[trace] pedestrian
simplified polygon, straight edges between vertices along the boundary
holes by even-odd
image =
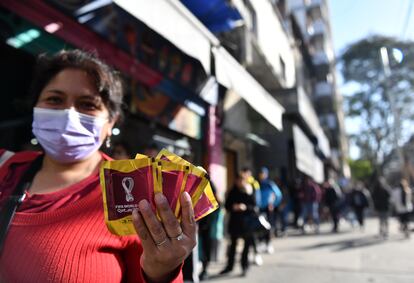
[[[305,227],[309,220],[312,220],[312,224],[314,225],[314,229],[315,233],[319,233],[319,226],[320,222],[319,217],[319,204],[321,200],[322,196],[321,189],[309,176],[305,176],[302,186],[303,197],[302,202],[303,200],[302,213],[301,218],[303,223],[302,226],[302,232],[305,233]]]
[[[249,267],[249,263],[248,259],[249,255],[249,250],[252,243],[253,235],[246,225],[248,218],[256,213],[256,200],[253,192],[253,188],[246,182],[240,173],[236,178],[235,184],[229,192],[225,202],[225,208],[229,214],[228,231],[231,239],[227,255],[227,265],[219,274],[226,274],[232,271],[234,267],[235,261],[237,243],[239,239],[244,239],[244,246],[241,258],[242,275],[245,276]]]
[[[401,225],[401,230],[404,234],[406,238],[410,238],[410,231],[409,226],[410,216],[413,210],[412,195],[412,191],[408,184],[407,180],[402,179],[399,186],[395,187],[392,192],[392,201],[394,205],[395,209]]]
[[[199,254],[199,258],[202,264],[202,269],[199,275],[199,280],[204,280],[208,278],[208,269],[211,258],[213,238],[212,237],[214,227],[217,223],[218,217],[220,213],[220,201],[219,203],[219,209],[201,219],[198,223],[198,234]],[[213,182],[211,182],[211,186],[216,199],[218,201],[218,197],[216,195],[216,188]]]
[[[282,198],[279,204],[275,202],[274,214],[275,220],[275,226],[274,233],[275,237],[284,237],[286,234],[286,229],[288,225],[288,218],[291,208],[291,202],[290,191],[287,186],[283,183],[281,179],[275,177],[274,182],[278,187],[281,193]],[[280,226],[279,224],[280,221]]]
[[[255,179],[250,168],[246,166],[241,171],[241,173],[245,181],[254,189],[253,191],[255,195],[257,204],[260,203],[260,186],[259,182]],[[258,250],[258,236],[257,234],[253,234],[252,245],[254,256],[253,263],[256,265],[261,266],[263,263],[263,259]]]
[[[340,215],[340,209],[342,197],[342,193],[340,188],[335,183],[333,180],[328,180],[330,181],[325,181],[322,186],[322,187],[324,191],[324,201],[329,210],[329,211],[333,224],[332,232],[334,233],[338,232],[338,227]]]
[[[293,226],[297,229],[301,227],[301,225],[299,224],[302,213],[303,207],[303,195],[302,186],[303,180],[300,178],[296,178],[293,183],[292,186],[291,201],[292,205],[292,209],[294,216],[293,222]]]
[[[369,191],[365,188],[364,184],[360,181],[358,181],[355,186],[351,191],[350,195],[351,207],[352,207],[355,214],[361,230],[365,229],[364,228],[365,210],[369,207],[370,199],[370,195]]]
[[[182,211],[182,220],[180,224],[169,207],[167,200],[162,194],[156,195],[155,200],[159,212],[158,216],[153,213],[148,202],[144,200],[139,203],[140,211],[133,211],[133,222],[138,235],[123,237],[112,235],[105,225],[99,174],[100,163],[110,158],[98,150],[104,142],[108,147],[113,125],[120,116],[123,93],[121,81],[117,74],[95,56],[78,50],[60,51],[52,56],[40,56],[32,87],[34,102],[33,133],[46,152],[19,152],[10,157],[0,168],[0,214],[2,226],[0,230],[2,247],[0,258],[0,277],[2,282],[149,282],[182,282],[181,265],[195,245],[196,229],[191,201],[188,194],[181,195]],[[21,200],[19,206],[15,199]]]
[[[273,181],[269,179],[269,171],[267,167],[262,167],[259,172],[258,178],[260,186],[260,201],[258,205],[261,213],[265,215],[268,221],[272,226],[273,232],[275,228],[275,218],[274,211],[277,206],[281,203],[282,199],[282,195],[281,191],[277,185]],[[266,232],[262,238],[264,242],[265,246],[265,251],[270,254],[274,252],[272,243],[271,242],[272,234],[272,230]]]
[[[384,238],[384,239],[388,237],[389,231],[389,223],[388,223],[391,207],[391,191],[389,186],[384,177],[380,176],[377,181],[374,187],[372,195],[374,207],[378,215],[380,224],[379,229],[380,237]]]

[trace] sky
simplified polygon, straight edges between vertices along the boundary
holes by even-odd
[[[329,0],[329,5],[331,25],[334,49],[337,56],[341,54],[346,48],[350,44],[359,40],[375,34],[395,37],[399,39],[414,40],[414,0]],[[345,124],[347,133],[352,133],[358,130],[360,120],[356,119],[346,119]],[[338,77],[338,87],[340,92],[344,94],[351,91],[352,86],[345,86],[342,82],[340,75]],[[350,144],[350,157],[354,159],[359,157],[359,149]]]

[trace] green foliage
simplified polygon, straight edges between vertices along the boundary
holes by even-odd
[[[344,94],[345,98],[345,112],[350,117],[359,117],[362,121],[360,131],[351,137],[352,141],[361,148],[362,158],[369,160],[375,167],[383,167],[384,163],[393,148],[394,136],[401,145],[404,140],[404,134],[409,135],[410,130],[412,135],[412,124],[403,123],[407,121],[413,121],[414,115],[414,43],[402,41],[386,37],[374,36],[359,41],[349,46],[342,55],[339,63],[345,84],[352,84],[353,93]],[[385,72],[381,61],[380,52],[381,47],[386,47],[389,55],[390,72],[388,76]],[[400,50],[403,54],[403,59],[400,63],[393,55],[394,48]],[[407,124],[409,129],[405,128]]]
[[[355,180],[365,181],[369,179],[372,175],[374,170],[372,164],[369,160],[348,160],[351,171],[352,178]]]

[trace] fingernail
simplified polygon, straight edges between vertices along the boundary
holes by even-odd
[[[159,204],[160,204],[164,203],[166,199],[164,195],[161,193],[157,193],[154,198],[156,203]]]
[[[139,208],[142,210],[148,210],[149,208],[149,204],[147,200],[144,199],[140,201],[139,204]]]
[[[186,201],[187,201],[191,202],[191,198],[189,194],[187,193],[189,192],[184,192],[183,194]]]

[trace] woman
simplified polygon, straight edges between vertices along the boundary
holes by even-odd
[[[379,229],[380,237],[384,239],[388,238],[389,230],[389,218],[391,207],[391,190],[386,180],[383,176],[380,176],[373,190],[372,198],[374,206],[379,218],[380,225]]]
[[[370,201],[369,191],[365,188],[363,183],[361,182],[357,182],[355,188],[352,189],[351,194],[351,205],[357,218],[360,228],[362,231],[364,229],[365,211],[369,206]]]
[[[228,252],[228,261],[225,269],[221,271],[221,274],[225,274],[231,272],[234,268],[236,248],[238,239],[242,238],[244,241],[244,247],[241,260],[242,275],[245,276],[249,266],[248,255],[250,246],[252,246],[253,241],[253,237],[252,233],[248,232],[248,228],[246,226],[247,217],[251,214],[255,213],[256,207],[256,201],[252,186],[248,184],[241,174],[239,174],[236,179],[235,186],[230,190],[225,203],[226,210],[229,212],[230,216],[228,227],[228,231],[231,237],[231,243]]]
[[[101,162],[110,159],[98,150],[104,142],[108,145],[113,126],[121,114],[122,86],[119,77],[105,64],[93,56],[78,50],[61,52],[51,57],[40,57],[32,88],[35,99],[33,132],[46,153],[30,152],[17,153],[0,166],[0,209],[3,217],[11,194],[20,188],[24,177],[25,198],[19,206],[6,235],[0,259],[0,282],[9,282],[182,282],[181,267],[183,261],[195,245],[195,222],[189,194],[181,195],[183,221],[179,223],[170,209],[165,197],[158,193],[155,198],[161,221],[154,214],[146,200],[139,202],[139,211],[133,211],[133,220],[138,236],[120,237],[110,234],[105,226],[98,172]],[[27,177],[26,171],[34,172],[32,178]]]
[[[392,200],[401,225],[401,229],[407,239],[410,237],[410,231],[409,227],[410,215],[413,210],[412,195],[412,191],[408,184],[407,180],[403,179],[400,182],[400,186],[396,187],[392,192]]]

